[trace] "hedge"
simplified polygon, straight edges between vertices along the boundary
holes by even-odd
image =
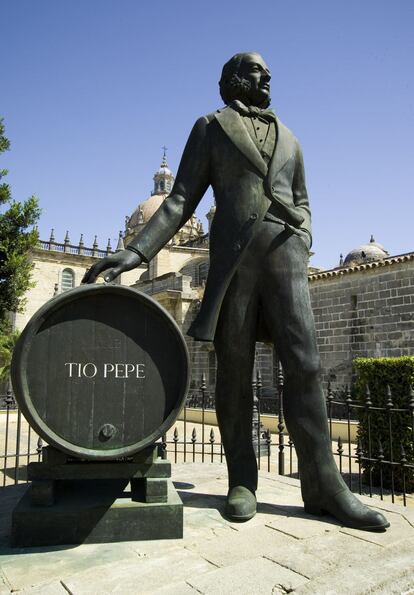
[[[364,472],[364,479],[368,483],[371,475],[373,485],[380,486],[382,469],[382,486],[386,488],[402,491],[404,487],[407,492],[414,491],[414,476],[413,469],[397,465],[386,464],[386,460],[401,463],[405,457],[407,464],[414,465],[413,423],[414,415],[414,395],[412,391],[414,384],[414,356],[389,358],[356,358],[353,363],[357,378],[353,392],[358,404],[365,406],[357,409],[359,423],[358,438],[362,452],[362,465]],[[365,460],[369,455],[369,431],[371,436],[371,457],[378,460],[373,464]],[[381,411],[376,411],[374,407],[381,407]],[[384,462],[380,465],[378,457]],[[394,409],[405,410],[399,412]]]

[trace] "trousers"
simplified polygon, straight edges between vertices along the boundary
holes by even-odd
[[[316,491],[337,493],[346,487],[337,469],[332,453],[325,402],[320,380],[320,358],[318,353],[315,328],[308,286],[308,248],[302,238],[279,223],[265,220],[247,248],[230,284],[221,308],[214,344],[217,358],[216,411],[227,463],[230,488],[241,484],[254,492],[257,488],[257,464],[252,442],[252,415],[253,409],[252,376],[254,364],[256,336],[259,319],[263,319],[278,353],[284,372],[284,406],[286,425],[297,451],[303,498],[308,498]]]

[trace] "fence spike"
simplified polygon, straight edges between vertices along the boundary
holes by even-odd
[[[387,385],[387,390],[386,394],[387,394],[386,408],[389,409],[393,408],[392,393],[390,385]]]
[[[40,456],[41,451],[42,453],[43,445],[43,441],[41,437],[39,437],[37,442],[37,446],[36,451]]]
[[[201,381],[201,390],[205,390],[206,388],[206,375],[203,371]]]
[[[338,443],[337,452],[339,456],[342,456],[343,452],[343,443],[340,435],[338,438]]]
[[[368,383],[366,386],[365,395],[365,405],[368,410],[372,405],[371,395]]]
[[[330,405],[334,399],[333,391],[332,390],[330,381],[328,381],[327,392],[327,404]]]
[[[178,442],[179,438],[179,435],[177,427],[175,427],[173,435],[173,440],[175,443]]]
[[[210,431],[210,436],[209,440],[212,445],[215,441],[215,437],[214,430],[212,427]]]
[[[260,370],[258,370],[256,376],[256,395],[259,400],[261,398],[262,382],[262,378]]]
[[[384,452],[381,438],[379,438],[378,441],[378,455],[377,457],[379,462],[382,463],[382,462],[384,458]]]
[[[197,438],[196,428],[194,426],[193,428],[191,438],[191,442],[194,444],[196,442]]]
[[[279,361],[278,367],[277,384],[279,392],[280,395],[284,385],[284,378],[283,369],[281,364]]]
[[[352,395],[351,390],[349,386],[350,385],[346,385],[346,397],[345,402],[346,400],[347,405],[351,405],[352,401]]]
[[[14,397],[11,390],[9,388],[6,392],[6,397],[5,401],[7,409],[12,409],[15,403]]]

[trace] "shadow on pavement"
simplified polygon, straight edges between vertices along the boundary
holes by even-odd
[[[285,517],[293,517],[309,520],[322,520],[327,524],[339,526],[339,523],[333,517],[327,516],[319,517],[311,515],[305,512],[302,506],[292,505],[279,505],[258,501],[257,506],[257,515],[264,514]],[[178,489],[179,495],[183,502],[185,508],[209,509],[213,509],[217,510],[223,519],[228,520],[225,514],[225,507],[226,497],[222,495],[215,495],[193,492],[188,492]]]

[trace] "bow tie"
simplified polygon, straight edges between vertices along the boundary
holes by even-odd
[[[246,106],[240,100],[235,100],[228,105],[236,111],[241,115],[253,118],[257,117],[269,122],[276,122],[276,116],[272,109],[261,109],[257,107],[253,106]]]

